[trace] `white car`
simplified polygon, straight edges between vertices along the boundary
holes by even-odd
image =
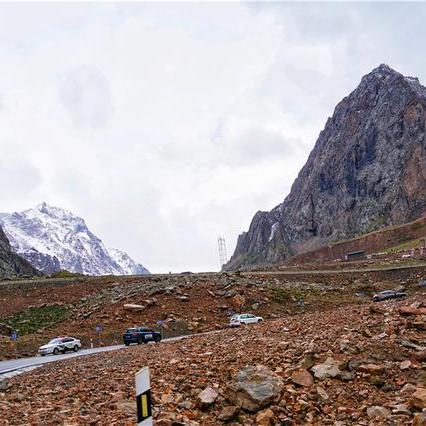
[[[240,315],[235,315],[231,317],[230,322],[230,327],[237,327],[241,325],[256,323],[263,321],[263,318],[252,314],[238,314]]]
[[[38,351],[41,356],[48,354],[52,354],[56,355],[59,353],[64,353],[67,351],[72,351],[77,352],[82,346],[80,340],[76,339],[72,337],[64,336],[66,337],[57,337],[53,339],[47,344],[40,347]]]

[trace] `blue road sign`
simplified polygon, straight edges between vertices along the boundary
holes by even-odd
[[[18,335],[17,331],[13,330],[15,331],[12,331],[11,335],[11,339],[14,341],[16,341],[18,339]]]

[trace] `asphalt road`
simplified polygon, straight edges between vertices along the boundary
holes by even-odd
[[[47,363],[93,354],[101,352],[126,349],[126,345],[115,345],[113,346],[109,346],[90,349],[83,349],[78,351],[77,353],[73,352],[57,355],[47,355],[43,357],[39,356],[0,361],[0,376],[4,374],[19,370],[23,370],[30,367],[39,366]],[[185,335],[181,336],[163,339],[162,342],[169,342],[177,340],[181,340],[189,337],[192,335]],[[201,333],[196,335],[215,333],[216,331],[211,332]],[[127,348],[131,349],[134,345],[132,345]],[[154,342],[149,344],[155,344]]]
[[[65,354],[55,355],[47,355],[43,357],[39,356],[10,360],[0,361],[0,375],[13,371],[39,365],[66,359],[107,351],[123,349],[126,346],[122,345],[114,345],[116,346],[111,346],[95,348],[91,349],[83,349],[77,352],[78,353],[70,352]]]

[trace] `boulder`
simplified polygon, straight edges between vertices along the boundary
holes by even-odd
[[[145,306],[136,304],[124,304],[123,308],[126,310],[136,312],[143,311],[141,310],[145,309]]]
[[[8,381],[4,378],[0,378],[0,391],[4,391],[8,389]]]
[[[239,408],[235,406],[227,406],[225,407],[224,407],[218,416],[218,419],[222,421],[226,422],[231,420],[237,416],[239,412]]]
[[[201,406],[201,407],[206,408],[213,404],[216,399],[217,399],[218,395],[218,393],[213,388],[209,387],[208,387],[201,391],[198,395],[198,400]]]
[[[273,422],[274,418],[274,414],[272,410],[268,408],[258,413],[256,417],[256,424],[259,426],[270,426]]]
[[[367,414],[370,419],[380,420],[384,420],[390,417],[391,416],[391,412],[386,408],[381,406],[372,406],[367,408]]]
[[[312,376],[307,370],[301,369],[302,370],[294,371],[292,374],[291,378],[293,383],[304,387],[308,387],[312,385],[314,381]]]
[[[423,411],[425,412],[415,414],[413,419],[412,426],[426,426],[426,411]]]
[[[426,408],[426,388],[417,388],[417,389],[413,394],[411,398],[411,404],[415,407],[421,410]]]
[[[266,367],[261,365],[249,366],[244,368],[237,373],[235,380],[227,389],[227,398],[237,406],[243,409],[251,412],[255,412],[268,406],[279,398],[283,389],[283,382],[280,376],[277,375]]]
[[[315,365],[311,370],[313,373],[315,378],[320,379],[318,380],[323,380],[327,378],[334,378],[338,376],[342,373],[339,367],[340,363],[332,358],[328,358],[324,363]]]
[[[361,364],[357,369],[357,370],[365,373],[374,374],[376,375],[382,373],[385,369],[386,368],[382,365],[373,364],[369,363],[371,364]]]
[[[417,315],[426,315],[426,308],[417,308],[410,306],[404,306],[400,308],[399,309],[400,314],[404,316]]]

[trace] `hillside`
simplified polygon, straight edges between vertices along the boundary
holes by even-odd
[[[426,110],[426,88],[419,83],[418,79],[404,76],[385,65],[381,65],[362,78],[358,87],[338,104],[332,117],[328,120],[304,166],[292,186],[290,193],[282,203],[269,212],[257,212],[248,231],[239,236],[235,252],[224,269],[231,270],[246,265],[281,262],[296,254],[315,249],[335,241],[350,239],[392,225],[400,225],[421,217],[426,211],[426,145],[425,132]]]
[[[64,209],[50,206],[45,202],[33,208],[20,212],[0,214],[0,222],[15,252],[29,261],[33,266],[47,274],[63,270],[91,275],[137,275],[150,273],[143,265],[133,260],[125,253],[116,249],[108,249],[99,238],[90,231],[83,219]]]
[[[193,336],[184,340],[137,346],[106,353],[59,361],[4,381],[0,390],[0,416],[9,425],[38,424],[134,424],[136,410],[134,376],[141,367],[150,366],[151,375],[153,414],[156,425],[188,425],[192,426],[234,424],[271,426],[276,424],[295,425],[310,424],[421,425],[421,412],[426,403],[424,369],[426,360],[424,306],[425,287],[419,284],[424,277],[425,267],[403,270],[321,275],[308,272],[304,275],[220,274],[145,277],[140,279],[121,277],[117,281],[90,277],[85,283],[60,286],[49,285],[26,287],[0,286],[0,298],[7,297],[14,290],[17,305],[2,308],[23,314],[54,307],[68,310],[56,325],[33,331],[32,337],[40,341],[56,334],[76,334],[89,346],[89,337],[93,337],[96,344],[109,344],[108,337],[119,339],[126,325],[155,324],[160,312],[169,328],[186,317],[187,324],[199,330],[218,330],[214,333]],[[238,307],[264,314],[264,323],[233,329],[226,329],[227,308]],[[404,284],[409,296],[404,301],[371,302],[371,292]],[[143,303],[145,307],[137,313],[122,308],[126,302]],[[22,341],[27,335],[14,342],[7,341],[8,354],[25,345]],[[252,378],[245,394],[243,386],[245,374]],[[102,324],[104,329],[98,336],[94,332],[95,324]],[[247,367],[262,366],[253,377]],[[45,306],[46,295],[55,305]],[[258,382],[266,384],[257,391]]]
[[[421,218],[407,224],[389,227],[353,239],[336,242],[312,251],[301,253],[292,257],[285,262],[286,265],[304,264],[314,262],[325,262],[335,260],[342,260],[348,252],[363,251],[367,254],[378,256],[384,251],[384,255],[394,252],[394,253],[416,249],[426,257],[426,217]]]

